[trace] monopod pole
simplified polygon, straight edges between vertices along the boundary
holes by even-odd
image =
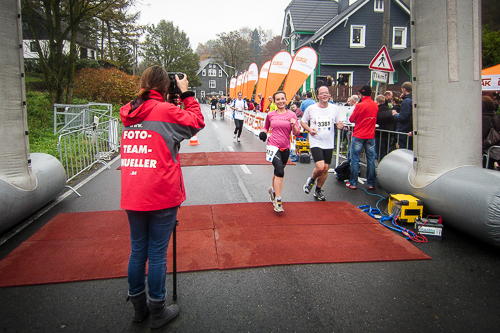
[[[173,300],[176,301],[177,299],[177,260],[176,235],[176,230],[178,225],[178,221],[177,219],[173,230]]]

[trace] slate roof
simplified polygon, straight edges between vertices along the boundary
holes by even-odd
[[[346,19],[371,0],[359,0],[350,6],[340,14],[332,18],[325,24],[321,28],[316,31],[314,35],[302,42],[298,47],[299,48],[315,42],[321,39],[332,30],[334,29]],[[394,0],[409,13],[409,9],[404,2],[406,0]]]
[[[219,66],[221,70],[223,70],[224,73],[227,77],[228,75],[224,68],[217,63],[213,58],[208,58],[208,59],[201,61],[199,61],[199,68],[196,74],[197,75],[209,64],[215,64]]]
[[[309,32],[315,32],[334,17],[338,14],[338,3],[334,1],[310,0],[292,0],[284,12],[286,12],[285,17],[289,12],[291,17],[290,23],[294,31]]]
[[[398,62],[406,61],[410,61],[412,57],[411,50],[411,49],[412,48],[408,47],[391,56],[391,60],[393,63]]]

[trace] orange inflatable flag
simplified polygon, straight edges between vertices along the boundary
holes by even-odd
[[[233,77],[232,79],[231,77],[230,84],[230,93],[229,95],[231,99],[234,99],[235,97],[235,93],[236,83],[237,79]]]
[[[292,58],[289,52],[285,51],[281,51],[276,54],[271,61],[266,87],[266,92],[263,96],[264,99],[263,108],[264,113],[270,103],[269,102],[268,96],[271,96],[278,90],[289,71],[292,62]]]
[[[245,71],[242,80],[242,90],[243,98],[246,98],[247,96],[248,75],[248,71]]]
[[[260,103],[260,98],[258,97],[258,93],[259,93],[263,94],[263,98],[265,98],[264,94],[265,94],[266,87],[269,70],[270,64],[271,66],[271,61],[267,61],[267,62],[263,64],[260,71],[258,83],[257,84],[255,101],[256,103]]]
[[[283,90],[285,92],[287,99],[287,103],[291,101],[295,94],[315,69],[317,64],[318,58],[316,51],[310,47],[304,47],[299,49],[295,55],[288,74],[286,78]]]
[[[247,78],[247,90],[246,95],[248,96],[249,100],[252,100],[253,91],[255,87],[255,83],[257,82],[258,78],[258,68],[256,63],[251,63],[247,72],[248,73]]]
[[[241,92],[241,88],[242,82],[243,74],[242,72],[239,76],[238,74],[237,81],[235,90],[235,94],[237,98],[238,93]]]

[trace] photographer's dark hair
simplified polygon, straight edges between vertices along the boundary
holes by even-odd
[[[143,73],[141,77],[141,89],[137,96],[147,98],[151,90],[155,90],[163,96],[165,95],[170,84],[170,82],[167,71],[165,71],[162,67],[158,66],[153,66],[146,69]]]

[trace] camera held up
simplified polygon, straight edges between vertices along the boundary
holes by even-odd
[[[167,94],[172,95],[179,95],[182,93],[180,89],[178,88],[177,83],[175,76],[177,74],[178,77],[181,81],[184,77],[184,74],[179,72],[168,72],[170,83]]]

